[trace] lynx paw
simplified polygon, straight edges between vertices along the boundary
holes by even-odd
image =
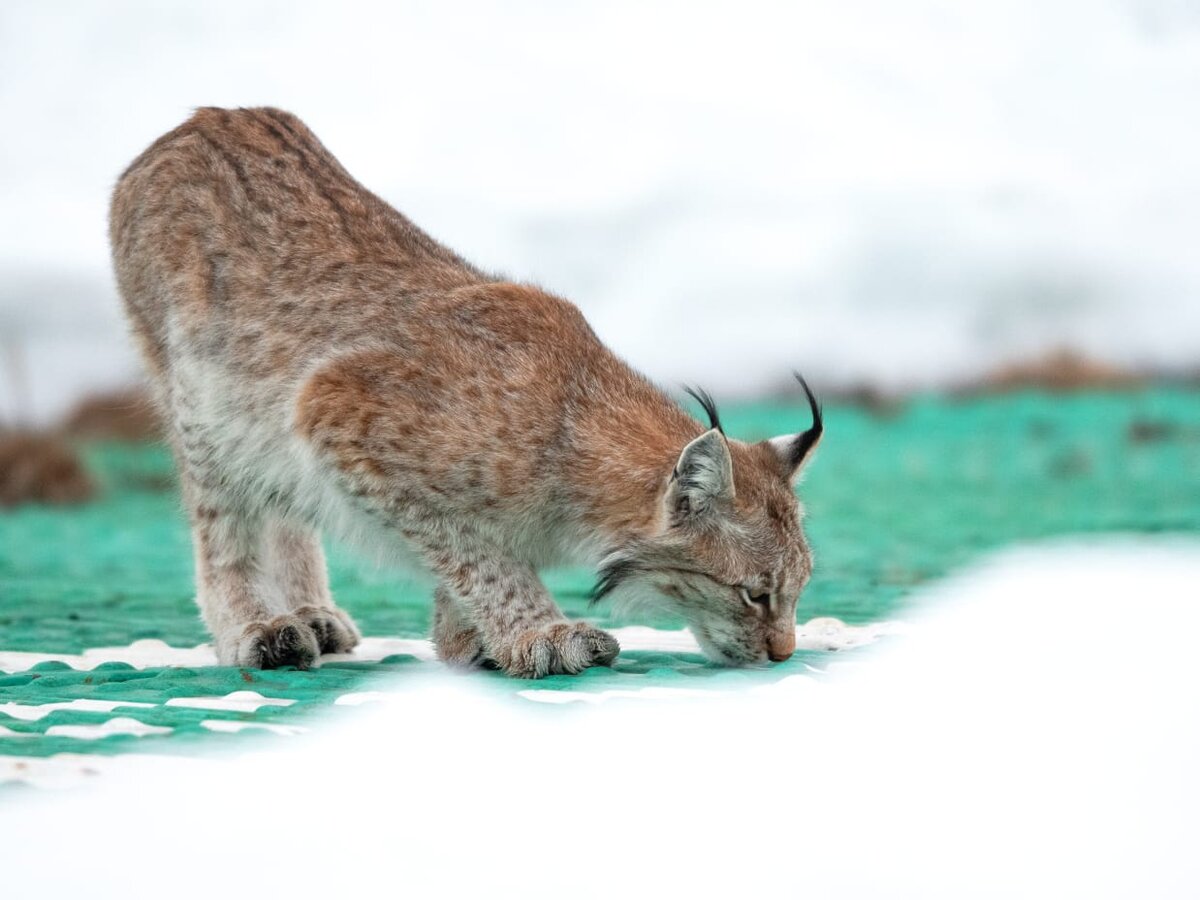
[[[320,645],[315,630],[295,615],[284,615],[265,622],[251,622],[232,640],[218,643],[218,656],[222,664],[251,668],[269,669],[291,664],[300,669],[309,669],[320,655]]]
[[[591,666],[609,666],[620,652],[619,644],[612,636],[601,630],[582,622],[558,622],[523,633],[517,638],[501,663],[507,673],[516,677],[537,678],[552,674],[576,674]]]
[[[435,604],[433,628],[433,641],[436,653],[440,660],[450,666],[466,669],[477,668],[496,668],[496,664],[487,657],[478,628],[466,613],[460,602],[454,598],[444,586],[439,586],[435,593]]]
[[[294,610],[292,614],[310,627],[316,636],[320,653],[347,653],[361,642],[361,633],[351,618],[341,608],[331,607],[304,606]]]
[[[488,667],[491,662],[487,657],[477,629],[469,625],[454,629],[443,627],[434,629],[434,644],[437,657],[447,665],[462,668]]]

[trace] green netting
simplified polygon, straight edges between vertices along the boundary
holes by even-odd
[[[966,401],[921,397],[885,418],[857,408],[834,406],[827,411],[827,438],[800,491],[808,508],[808,529],[817,559],[817,571],[800,607],[800,619],[828,614],[856,624],[895,616],[908,591],[999,545],[1057,535],[1114,532],[1200,532],[1200,393],[1165,387],[1137,392],[1053,397],[1033,392]],[[88,461],[106,487],[99,502],[73,509],[26,507],[0,515],[0,650],[72,652],[151,637],[185,647],[207,640],[194,608],[190,548],[166,453],[160,448],[104,445],[87,448]],[[233,669],[161,669],[138,672],[111,665],[87,674],[52,666],[0,678],[0,703],[34,704],[83,697],[144,698],[156,704],[179,694],[221,694],[244,689],[299,701],[289,709],[266,708],[240,716],[256,722],[298,718],[383,675],[434,666],[398,656],[379,664],[335,663],[314,672],[249,672]],[[397,573],[372,569],[336,547],[329,548],[334,592],[368,635],[425,637],[430,617],[429,585]],[[669,684],[743,685],[820,665],[822,654],[798,654],[791,662],[764,670],[722,671],[684,654],[623,654],[617,668],[539,682],[537,687],[570,690]],[[112,737],[86,742],[64,737],[0,737],[0,753],[109,752],[183,745],[182,736],[200,733],[199,721],[223,714],[158,706],[99,713],[60,711],[32,723],[0,718],[11,731],[40,734],[55,724],[102,721],[118,714],[176,729],[169,738]],[[759,403],[722,411],[729,433],[749,440],[792,430],[807,423],[806,410]],[[588,616],[604,624],[619,624],[606,609],[587,610],[590,572],[563,570],[546,573],[547,583],[569,614]],[[530,686],[491,673],[471,676],[507,692]]]

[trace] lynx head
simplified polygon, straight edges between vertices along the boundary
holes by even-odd
[[[788,659],[794,650],[797,600],[811,573],[812,557],[801,526],[801,509],[792,486],[823,434],[822,410],[805,381],[797,374],[811,408],[812,424],[806,431],[752,444],[727,439],[714,404],[706,392],[688,390],[706,410],[712,427],[682,447],[677,463],[661,487],[658,524],[653,533],[634,540],[610,554],[602,564],[594,599],[610,596],[619,603],[669,609],[686,620],[706,655],[716,662],[733,665]]]

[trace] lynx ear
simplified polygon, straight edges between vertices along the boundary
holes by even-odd
[[[808,401],[812,418],[812,425],[806,430],[797,434],[782,435],[766,442],[778,458],[783,474],[789,479],[795,479],[823,436],[823,418],[821,406],[803,377],[798,373],[793,373],[804,391]]]
[[[718,501],[732,501],[734,494],[732,460],[725,437],[716,427],[698,437],[685,446],[674,469],[666,494],[667,512],[673,517],[702,513]]]

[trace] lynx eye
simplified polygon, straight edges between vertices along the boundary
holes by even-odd
[[[771,600],[771,593],[768,591],[761,591],[756,588],[748,588],[743,586],[739,588],[740,595],[748,607],[764,610],[769,609]]]

